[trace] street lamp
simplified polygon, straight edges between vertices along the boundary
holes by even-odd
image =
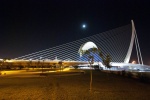
[[[42,72],[43,74],[43,70],[44,62],[44,58],[43,61],[42,68]]]
[[[30,68],[32,64],[30,63],[32,63],[32,59],[29,59]]]
[[[42,63],[42,67],[41,65],[42,69],[42,74],[43,72],[43,65]],[[42,59],[43,57],[40,57],[40,60]],[[43,61],[44,64],[44,58]],[[40,62],[40,61],[39,61],[39,62]]]

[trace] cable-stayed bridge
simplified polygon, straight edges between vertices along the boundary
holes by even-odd
[[[81,64],[88,64],[87,59],[86,59],[80,55],[80,51],[83,47],[87,47],[89,50],[93,46],[99,47],[104,54],[104,55],[108,54],[111,56],[112,62],[111,61],[112,66],[131,66],[131,64],[129,64],[130,58],[132,51],[133,46],[134,42],[136,45],[137,55],[139,64],[143,64],[142,58],[139,45],[137,36],[135,28],[133,21],[130,21],[133,23],[120,27],[104,32],[97,34],[81,39],[71,42],[67,43],[57,46],[43,50],[29,54],[19,57],[15,58],[11,60],[6,60],[4,64],[8,66],[50,66],[58,64],[62,64],[65,66],[75,66]],[[101,59],[98,55],[94,55],[95,60],[93,61],[97,62],[101,61]],[[133,66],[137,66],[136,64],[132,64]]]
[[[54,60],[56,56],[58,58],[56,59],[64,60],[81,61],[85,60],[80,58],[79,52],[78,52],[81,45],[89,41],[90,41],[94,42],[97,46],[97,47],[101,48],[105,55],[107,53],[111,55],[112,59],[112,62],[124,62],[124,60],[128,51],[129,45],[130,45],[132,29],[131,24],[128,25],[124,26],[104,32],[91,36],[81,39],[71,42],[57,46],[47,49],[43,50],[33,53],[19,57],[15,58],[17,60],[22,59],[26,60],[30,59],[35,60],[42,58],[43,59],[47,59]]]

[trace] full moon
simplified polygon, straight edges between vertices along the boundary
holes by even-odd
[[[84,24],[81,26],[84,28],[87,26]]]

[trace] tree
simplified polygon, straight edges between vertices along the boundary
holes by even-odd
[[[0,68],[1,66],[0,71],[0,76],[2,72],[1,73],[2,69],[3,61],[0,61]]]
[[[110,66],[111,58],[109,54],[107,54],[105,59],[104,62],[105,66],[110,69],[112,66]]]
[[[101,48],[98,48],[98,52],[100,57],[101,57],[103,65],[106,67],[110,69],[112,66],[110,66],[111,58],[109,54],[108,55],[107,53],[105,58],[104,55],[100,49]],[[107,76],[110,76],[108,74],[107,72]],[[108,77],[108,79],[109,79],[109,78]]]
[[[86,59],[87,58],[90,65],[90,67],[92,68],[92,65],[94,62],[94,55],[92,54],[98,53],[98,54],[102,60],[103,65],[104,65],[108,68],[110,69],[111,68],[110,64],[111,60],[111,58],[109,54],[105,55],[107,56],[105,58],[104,55],[101,50],[102,49],[98,48],[93,47],[93,48],[87,50],[83,50],[81,51],[82,55],[86,55]],[[92,91],[92,69],[91,70],[90,73],[90,78],[91,76],[90,81],[90,91]]]
[[[0,76],[2,73],[1,74],[2,70],[2,69],[7,59],[8,58],[4,58],[0,63],[1,69]]]
[[[87,58],[90,65],[90,70],[91,68],[90,73],[90,89],[89,89],[91,93],[92,89],[92,65],[94,62],[94,55],[93,54],[97,52],[97,48],[94,47],[90,49],[84,51],[84,50],[81,51],[82,55],[86,55],[86,59]]]
[[[60,73],[61,71],[61,69],[63,62],[61,61],[58,62],[60,69]]]
[[[98,55],[101,57],[103,65],[106,65],[104,66],[110,69],[112,66],[110,66],[111,58],[112,57],[108,54],[107,53],[105,58],[104,55],[100,48],[98,48],[97,51],[98,51]]]
[[[72,66],[76,69],[78,69],[79,66]]]

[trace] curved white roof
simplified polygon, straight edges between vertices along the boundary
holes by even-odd
[[[84,50],[82,51],[87,50],[94,47],[95,48],[97,48],[96,44],[90,41],[88,42],[87,42],[81,45],[81,46],[78,52],[79,52],[80,56],[82,56],[82,55],[81,51]]]

